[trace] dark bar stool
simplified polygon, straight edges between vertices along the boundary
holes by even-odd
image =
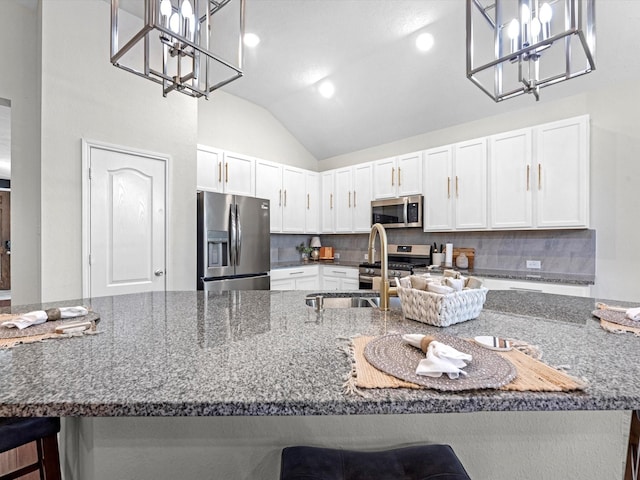
[[[60,418],[20,418],[12,417],[10,418],[0,418],[0,453],[11,450],[32,442],[36,442],[37,450],[37,461],[30,465],[24,466],[13,472],[6,474],[0,471],[0,480],[14,480],[32,472],[39,471],[41,480],[61,480],[61,475],[57,435],[60,430]]]
[[[427,480],[431,479],[444,480],[471,480],[450,445],[420,445],[381,451],[372,451],[364,452],[304,446],[287,447],[282,451],[280,480]]]

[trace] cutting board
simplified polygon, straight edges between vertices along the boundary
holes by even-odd
[[[457,248],[454,247],[453,252],[453,266],[456,267],[456,260],[459,255],[464,252],[468,259],[468,269],[473,269],[474,265],[475,249],[473,248],[463,248],[465,247]]]

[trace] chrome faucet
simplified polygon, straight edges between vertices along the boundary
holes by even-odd
[[[383,226],[379,223],[374,223],[370,232],[368,244],[368,255],[369,261],[374,261],[374,245],[376,234],[380,237],[381,251],[381,277],[379,293],[380,291],[380,310],[386,311],[389,310],[389,286],[390,288],[388,277],[388,245],[386,232]]]

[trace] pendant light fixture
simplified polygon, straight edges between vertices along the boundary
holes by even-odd
[[[242,76],[245,0],[122,0],[126,7],[122,9],[120,0],[111,0],[111,39],[110,58],[113,65],[163,85],[163,96],[174,90],[193,97],[208,97],[210,93]]]
[[[588,73],[595,70],[595,0],[467,0],[466,11],[466,24],[467,42],[466,47],[467,77],[496,102],[530,92],[539,101],[540,89]]]

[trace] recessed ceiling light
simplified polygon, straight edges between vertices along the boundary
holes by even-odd
[[[428,33],[422,33],[416,37],[416,47],[421,51],[425,52],[429,50],[433,47],[434,42],[434,38],[432,34]]]
[[[321,96],[328,99],[332,97],[333,96],[335,92],[335,88],[334,84],[330,81],[329,80],[325,80],[318,86],[318,90]]]
[[[243,38],[243,42],[246,46],[251,48],[255,47],[260,43],[260,39],[259,36],[253,33],[246,33]]]

